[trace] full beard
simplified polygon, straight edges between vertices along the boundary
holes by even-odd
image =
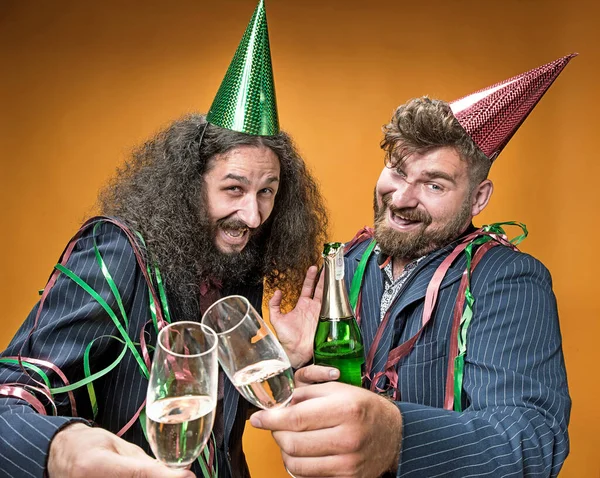
[[[375,219],[374,223],[375,237],[382,252],[387,255],[409,261],[419,258],[450,243],[460,236],[471,218],[469,195],[461,207],[460,212],[441,228],[435,229],[428,229],[433,220],[430,214],[423,210],[415,208],[396,208],[390,204],[391,196],[387,195],[382,198],[383,206],[379,206],[375,197],[374,205]],[[408,220],[418,222],[418,227],[408,232],[401,232],[390,227],[387,223],[388,211],[393,214],[397,214]]]
[[[239,252],[223,253],[215,245],[215,237],[219,227],[225,225],[229,227],[236,224],[230,219],[222,219],[212,224],[203,217],[178,234],[169,238],[169,244],[160,248],[164,256],[157,258],[165,280],[170,307],[175,315],[185,320],[194,320],[199,317],[200,311],[199,301],[201,284],[209,281],[211,285],[220,284],[227,288],[240,284],[260,283],[262,279],[262,254],[267,234],[265,224],[257,229],[248,231],[250,237],[245,247]]]

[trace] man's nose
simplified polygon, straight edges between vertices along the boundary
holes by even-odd
[[[253,228],[257,228],[261,223],[261,218],[257,198],[251,195],[246,195],[242,204],[238,212],[239,217],[248,227]]]
[[[406,208],[413,208],[417,207],[419,203],[416,188],[416,186],[405,181],[400,181],[397,185],[390,198],[390,204],[399,209]]]

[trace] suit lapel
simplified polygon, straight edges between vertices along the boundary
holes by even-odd
[[[428,285],[437,269],[457,244],[453,243],[431,254],[423,260],[411,275],[390,307],[391,315],[376,351],[371,372],[371,377],[384,369],[388,354],[392,346],[391,341],[397,326],[402,325],[395,323],[402,314],[403,310],[410,305],[425,298]],[[380,324],[380,307],[383,290],[383,274],[379,267],[374,253],[368,262],[361,292],[361,328],[366,355],[369,352]],[[461,278],[465,268],[464,257],[460,256],[455,263],[447,272],[439,289],[447,287]],[[360,259],[362,254],[358,253],[356,259],[356,264]],[[357,267],[348,273],[353,274]]]
[[[363,334],[363,343],[365,347],[365,353],[367,353],[372,344],[380,322],[380,303],[383,290],[383,277],[378,265],[375,254],[372,254],[365,270],[365,274],[361,291],[361,308],[360,312],[361,322],[361,330]]]
[[[454,248],[454,244],[434,253],[430,257],[426,257],[416,270],[412,273],[396,301],[392,307],[397,314],[402,312],[406,307],[415,302],[424,299],[426,294],[427,288],[435,272],[449,253]],[[465,268],[464,256],[460,256],[450,268],[447,272],[440,286],[440,290],[447,287],[461,278]]]

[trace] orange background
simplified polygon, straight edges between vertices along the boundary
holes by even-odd
[[[332,239],[346,240],[371,219],[372,190],[382,165],[380,128],[400,102],[423,94],[451,100],[574,51],[579,52],[502,154],[490,173],[497,189],[479,224],[509,219],[525,222],[531,233],[522,248],[540,258],[552,272],[558,299],[573,406],[570,429],[572,450],[562,477],[600,476],[597,397],[600,393],[597,352],[600,329],[595,246],[598,233],[598,134],[600,39],[597,32],[600,9],[593,0],[547,0],[376,2],[353,0],[272,0],[267,3],[276,85],[282,126],[291,132],[322,186],[332,217]],[[208,108],[254,8],[254,0],[191,1],[139,0],[68,1],[3,0],[0,4],[0,157],[2,162],[0,196],[0,298],[2,306],[1,349],[5,346],[35,301],[65,243],[92,209],[97,191],[134,146],[183,113]],[[249,428],[244,440],[251,468],[255,477],[286,477],[270,435]]]

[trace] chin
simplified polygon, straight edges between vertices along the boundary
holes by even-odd
[[[223,254],[230,255],[238,254],[242,252],[245,247],[245,243],[244,245],[232,245],[228,244],[226,245],[220,244],[216,244],[216,247],[219,252]]]

